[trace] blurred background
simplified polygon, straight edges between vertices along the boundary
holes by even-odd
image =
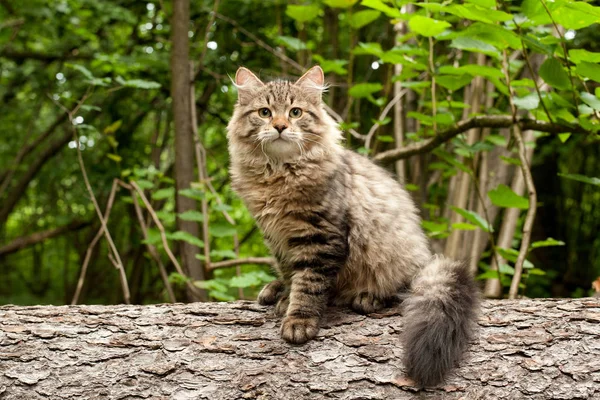
[[[345,133],[345,145],[378,160],[407,185],[422,212],[424,227],[436,252],[469,259],[487,297],[506,297],[513,277],[529,204],[514,132],[489,120],[408,156],[402,149],[424,143],[478,115],[527,118],[554,126],[546,132],[529,130],[522,133],[537,195],[537,210],[522,276],[518,280],[519,295],[534,297],[579,297],[594,294],[592,283],[600,274],[600,143],[598,136],[600,61],[600,7],[576,1],[468,1],[416,3],[376,0],[262,1],[0,0],[0,304],[149,303],[176,301],[253,299],[262,285],[273,279],[270,257],[254,221],[229,185],[226,127],[237,96],[230,79],[240,65],[250,68],[262,79],[296,79],[311,65],[321,64],[331,87],[323,98]],[[108,215],[105,235],[98,214]]]

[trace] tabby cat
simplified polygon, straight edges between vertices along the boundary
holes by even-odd
[[[265,239],[276,259],[278,279],[266,285],[259,294],[258,303],[265,305],[276,304],[276,311],[282,316],[281,337],[290,343],[301,344],[315,337],[319,329],[319,321],[328,304],[345,305],[362,314],[375,312],[399,299],[401,293],[410,293],[404,301],[405,328],[403,338],[406,371],[419,385],[429,386],[441,383],[449,370],[460,360],[472,335],[472,326],[476,315],[478,292],[466,264],[433,255],[421,227],[417,209],[406,191],[387,172],[364,157],[342,147],[340,129],[323,108],[321,97],[325,85],[322,68],[315,66],[296,82],[282,81],[264,83],[246,68],[239,68],[234,79],[238,90],[238,100],[228,128],[232,183],[263,231]]]

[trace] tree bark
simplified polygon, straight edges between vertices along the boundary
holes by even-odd
[[[195,159],[190,112],[191,107],[190,98],[190,90],[192,79],[189,67],[189,39],[188,35],[190,6],[189,0],[173,0],[172,41],[173,45],[171,62],[172,82],[173,113],[175,129],[175,172],[177,193],[176,198],[176,209],[178,214],[190,210],[196,210],[196,201],[179,194],[180,190],[189,188],[194,179],[194,171]],[[193,280],[204,280],[205,275],[200,260],[196,258],[198,251],[197,247],[185,241],[180,241],[180,252],[184,269]],[[199,237],[199,228],[197,223],[193,221],[185,221],[177,218],[177,228],[194,236]],[[206,300],[206,296],[199,297],[190,293],[190,297],[194,300]]]
[[[404,375],[400,337],[404,327],[399,307],[364,317],[342,309],[328,309],[317,338],[305,345],[295,346],[283,342],[279,336],[279,318],[274,317],[272,310],[252,302],[209,303],[139,306],[0,306],[0,396],[4,399],[70,399],[74,398],[147,399],[390,399],[600,399],[600,299],[502,300],[484,301],[476,337],[461,366],[439,387],[418,391]]]

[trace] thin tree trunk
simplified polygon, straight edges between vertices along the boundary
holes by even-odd
[[[173,114],[175,129],[175,173],[177,194],[176,195],[176,210],[178,214],[187,211],[196,209],[196,201],[179,194],[181,190],[189,188],[194,180],[194,144],[193,140],[190,113],[190,91],[191,79],[189,65],[189,39],[188,34],[190,5],[189,0],[173,0],[172,38],[172,55],[171,62],[172,84]],[[197,247],[184,241],[180,241],[180,252],[183,265],[188,275],[194,280],[204,280],[205,275],[200,260],[195,257],[199,252]],[[193,221],[187,221],[177,218],[177,228],[194,236],[199,237],[199,228],[197,223]],[[199,296],[188,293],[192,300],[206,300],[205,292],[203,296]]]
[[[467,204],[469,196],[469,188],[471,177],[465,172],[459,171],[456,179],[457,183],[453,199],[450,203],[455,206],[461,208],[465,208]],[[451,258],[464,258],[468,253],[467,249],[462,249],[464,231],[458,230],[453,230],[447,240],[444,254]],[[484,90],[484,81],[482,77],[475,77],[471,85],[471,108],[464,111],[467,115],[463,115],[463,120],[467,117],[468,113],[477,113],[480,111],[482,94]],[[477,140],[479,129],[472,129],[467,132],[467,142],[470,146]],[[463,218],[456,213],[451,213],[450,223],[456,223],[461,221]],[[486,56],[481,53],[477,55],[477,65],[485,65],[486,61]]]

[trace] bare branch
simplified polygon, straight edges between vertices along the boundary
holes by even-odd
[[[250,257],[246,258],[230,260],[216,262],[211,264],[211,270],[221,268],[225,268],[239,265],[250,264],[257,264],[270,265],[272,266],[276,264],[276,260],[274,258],[266,257]]]
[[[90,221],[75,220],[68,224],[60,227],[47,230],[41,232],[37,232],[27,236],[17,238],[0,248],[0,257],[19,251],[25,248],[72,231],[78,230],[90,225]]]
[[[498,115],[496,116],[478,116],[459,122],[456,126],[440,132],[435,137],[400,148],[382,152],[374,156],[373,160],[377,161],[383,164],[387,164],[400,159],[405,159],[414,155],[428,152],[458,135],[470,129],[477,128],[509,128],[514,125],[512,115]],[[579,125],[573,125],[557,123],[550,123],[542,121],[523,118],[516,121],[522,131],[527,130],[533,130],[555,134],[567,132],[593,134]]]
[[[402,97],[403,97],[407,90],[403,89],[398,93],[396,95],[386,106],[379,117],[379,121],[383,120],[394,105],[400,101]],[[377,121],[371,128],[368,133],[365,139],[365,149],[369,149],[374,134],[380,125]]]
[[[165,266],[164,266],[155,246],[149,243],[146,243],[146,245],[150,254],[155,260],[157,263],[161,277],[165,285],[169,299],[171,303],[176,303],[176,298],[171,285],[169,281]],[[135,190],[131,187],[131,193],[133,201],[134,207],[140,226],[144,240],[147,242],[148,237],[147,228],[143,215]]]

